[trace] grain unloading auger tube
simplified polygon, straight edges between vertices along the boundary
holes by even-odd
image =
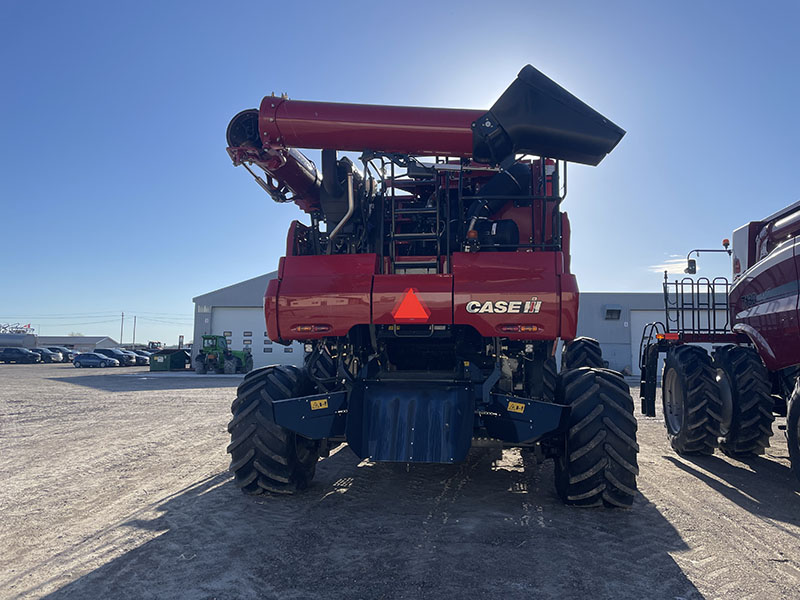
[[[577,337],[578,286],[570,270],[568,217],[560,208],[566,193],[566,161],[597,165],[619,143],[624,131],[528,65],[488,111],[307,102],[268,95],[258,108],[236,114],[227,129],[228,152],[236,165],[244,165],[276,202],[292,201],[310,215],[310,225],[295,221],[288,231],[286,253],[265,293],[265,317],[268,336],[277,343],[302,342],[306,352],[303,369],[275,366],[251,372],[239,388],[230,425],[232,466],[238,485],[247,493],[291,493],[307,486],[318,457],[345,441],[358,456],[376,461],[452,463],[462,461],[471,447],[521,448],[540,458],[554,458],[557,492],[566,503],[580,505],[631,506],[636,488],[636,425],[629,389],[620,375],[606,369],[596,341]],[[560,374],[554,356],[557,341],[568,340]],[[320,170],[299,149],[321,149]],[[360,152],[360,169],[348,156],[338,157],[338,152]]]
[[[422,156],[446,156],[472,159],[479,163],[508,166],[518,154],[528,154],[596,166],[616,147],[626,132],[528,64],[521,70],[516,79],[488,111],[480,110],[392,106],[304,101],[272,96],[265,97],[259,109],[244,110],[233,118],[227,129],[228,152],[236,165],[251,163],[261,167],[269,178],[261,184],[277,201],[293,200],[308,213],[318,207],[321,177],[313,163],[296,149],[330,149],[361,152],[367,151]]]

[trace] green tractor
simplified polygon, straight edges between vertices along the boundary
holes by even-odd
[[[202,345],[195,360],[195,371],[199,374],[205,374],[210,370],[220,374],[247,373],[253,369],[253,359],[249,347],[243,351],[234,351],[229,348],[225,337],[214,335],[202,335]]]

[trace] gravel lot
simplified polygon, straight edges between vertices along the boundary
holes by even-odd
[[[632,510],[572,509],[561,506],[552,484],[552,463],[526,465],[517,451],[474,450],[463,465],[391,466],[361,462],[345,447],[320,463],[314,487],[300,497],[254,498],[240,495],[228,472],[226,421],[239,378],[152,375],[143,368],[78,370],[69,365],[0,365],[0,598],[279,598],[283,599],[384,598],[800,598],[800,486],[790,475],[784,433],[777,430],[767,456],[737,463],[719,455],[691,460],[677,457],[668,447],[661,419],[640,418],[640,493]]]

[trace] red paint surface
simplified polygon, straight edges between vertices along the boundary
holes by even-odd
[[[798,264],[800,260],[800,239],[795,239],[794,243],[775,250],[765,259],[747,270],[735,283],[730,292],[731,321],[735,332],[746,334],[755,345],[768,369],[775,370],[800,363],[800,320],[798,316],[798,304],[800,296]]]
[[[377,324],[390,325],[399,322],[473,326],[482,336],[518,339],[545,340],[558,338],[571,339],[576,335],[578,304],[578,289],[575,276],[565,271],[565,256],[560,252],[508,252],[456,253],[452,254],[452,274],[376,275],[377,255],[288,256],[282,259],[279,268],[279,280],[270,282],[265,299],[266,328],[272,338],[286,340],[304,340],[332,336],[344,336],[355,325]],[[540,313],[467,313],[467,302],[525,302],[535,298],[542,303]],[[534,325],[538,330],[530,333],[503,333],[500,328],[505,325]],[[329,331],[298,333],[292,329],[302,325],[330,326]]]
[[[283,259],[277,298],[277,328],[284,340],[312,339],[330,336],[344,336],[355,324],[366,324],[370,322],[370,300],[373,274],[376,270],[376,254],[353,254],[355,255],[290,256]],[[300,325],[327,325],[332,328],[327,332],[297,333],[291,330]]]
[[[454,324],[472,325],[481,335],[488,337],[501,336],[498,327],[508,324],[536,325],[538,330],[532,333],[501,334],[512,339],[554,339],[560,336],[562,311],[559,294],[560,278],[556,273],[556,262],[562,263],[561,252],[508,252],[480,253],[453,253],[452,258],[454,285]],[[466,306],[469,301],[485,302],[503,300],[525,302],[535,297],[542,302],[539,314],[472,314],[467,312]]]
[[[471,123],[486,111],[480,110],[408,107],[286,100],[278,97],[267,96],[263,99],[259,112],[259,128],[264,145],[272,148],[285,147],[323,149],[332,148],[344,151],[359,151],[368,150],[426,155],[472,156],[472,134]]]
[[[397,322],[439,324],[452,324],[452,290],[453,280],[451,275],[375,275],[373,286],[373,324],[393,324]],[[428,316],[423,318],[420,312],[416,318],[397,319],[396,314],[408,296],[410,289],[428,312]]]

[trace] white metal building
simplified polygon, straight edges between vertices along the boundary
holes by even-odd
[[[225,335],[234,351],[250,346],[256,367],[271,364],[289,364],[302,365],[303,347],[298,342],[286,347],[273,343],[266,335],[263,308],[263,298],[268,282],[277,274],[273,272],[195,297],[195,318],[193,358],[203,334]],[[638,359],[639,347],[644,327],[649,322],[665,320],[662,291],[648,292],[583,292],[580,296],[578,334],[599,339],[609,367],[629,375],[639,375]]]
[[[251,349],[255,368],[272,364],[290,364],[301,366],[303,361],[303,345],[296,342],[287,347],[274,343],[267,337],[263,307],[263,298],[269,281],[276,276],[275,271],[192,298],[195,304],[194,335],[192,349],[192,361],[201,347],[202,335],[207,334],[224,336],[228,342],[229,347],[234,350]]]

